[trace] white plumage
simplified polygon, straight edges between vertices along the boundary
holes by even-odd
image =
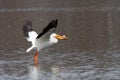
[[[36,46],[38,51],[42,49],[43,48],[50,46],[58,42],[58,41],[54,36],[57,34],[55,33],[54,33],[49,36],[47,35],[41,38],[35,40],[35,46]],[[47,37],[49,37],[49,40],[47,40]]]
[[[31,50],[35,48],[35,40],[38,35],[35,31],[30,31],[29,33],[28,31],[29,38],[26,39],[32,43],[32,46],[26,50],[26,52],[30,52]]]

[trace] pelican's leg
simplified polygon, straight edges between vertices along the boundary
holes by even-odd
[[[37,50],[34,56],[34,61],[35,65],[38,65],[38,52]]]

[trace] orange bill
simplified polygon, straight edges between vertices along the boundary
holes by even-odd
[[[68,39],[65,35],[61,36],[63,35],[58,35],[58,33],[55,37],[56,39],[63,40],[67,40]]]

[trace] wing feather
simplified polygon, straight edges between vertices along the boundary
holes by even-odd
[[[42,32],[38,35],[36,39],[40,38],[44,36],[48,37],[49,35],[55,32],[58,22],[57,18],[56,20],[52,20],[47,26],[47,27],[44,28]]]
[[[28,20],[27,20],[25,24],[23,26],[23,33],[25,37],[29,38],[29,34],[28,33],[32,31],[33,31],[32,25],[32,21]]]
[[[28,20],[27,20],[25,24],[23,26],[23,33],[25,37],[26,37],[28,41],[32,42],[33,46],[34,45],[36,37],[39,35],[33,30],[32,25],[32,21]]]

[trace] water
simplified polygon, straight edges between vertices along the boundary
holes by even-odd
[[[14,0],[10,1],[1,0],[0,3],[0,37],[1,35],[0,42],[0,80],[119,80],[120,78],[120,26],[119,28],[120,10],[119,1],[111,0],[91,0],[93,1],[85,0],[76,1],[70,0],[51,0],[53,1],[48,0],[42,1],[32,0],[26,1],[22,0],[18,1]],[[33,57],[36,50],[31,51],[30,53],[26,53],[26,49],[32,45],[25,40],[24,36],[23,38],[22,27],[26,20],[32,20],[34,28],[39,34],[42,30],[52,19],[58,19],[58,27],[56,33],[65,34],[69,39],[65,41],[61,41],[57,44],[50,47],[46,48],[39,52],[39,66],[35,66],[33,61]]]

